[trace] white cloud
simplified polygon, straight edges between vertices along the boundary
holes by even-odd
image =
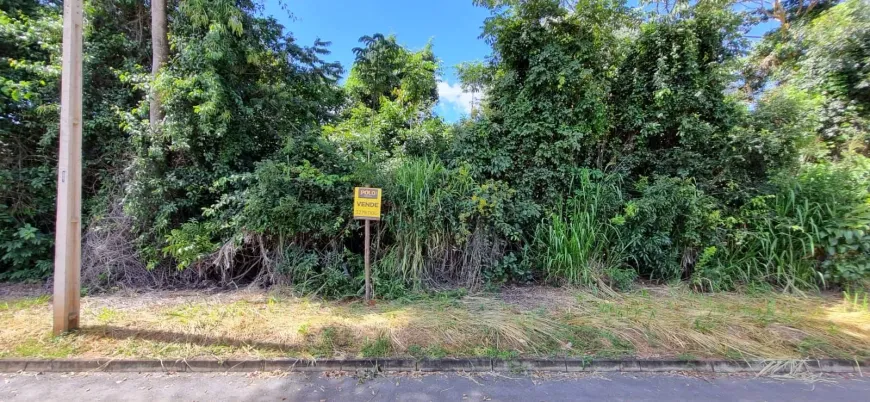
[[[471,107],[472,97],[471,93],[462,91],[461,87],[458,83],[453,85],[447,82],[439,82],[437,85],[439,99],[445,106],[463,111],[467,114],[471,114]]]

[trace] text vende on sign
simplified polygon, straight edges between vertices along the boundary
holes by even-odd
[[[354,187],[354,207],[353,209],[354,219],[358,219],[379,220],[381,213],[381,188]]]

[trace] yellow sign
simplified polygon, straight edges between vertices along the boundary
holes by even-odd
[[[380,220],[381,210],[381,189],[376,188],[354,187],[354,206],[353,211],[354,215],[354,219],[359,219]]]

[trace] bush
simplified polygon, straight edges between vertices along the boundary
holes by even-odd
[[[143,11],[137,2],[95,1],[88,9],[88,57],[85,62],[84,191],[86,214],[85,280],[94,289],[126,284],[293,285],[303,292],[335,298],[362,295],[362,224],[352,218],[352,187],[371,186],[384,188],[382,221],[375,223],[371,247],[375,293],[384,298],[403,298],[432,287],[455,286],[475,291],[483,284],[539,281],[626,290],[637,277],[659,281],[690,279],[697,290],[776,287],[791,291],[828,286],[856,286],[870,278],[870,214],[866,152],[868,89],[865,64],[868,13],[860,0],[824,5],[764,39],[756,72],[738,88],[734,69],[746,47],[739,14],[719,2],[693,2],[663,15],[650,15],[611,0],[474,1],[492,10],[482,35],[492,47],[492,57],[473,74],[460,74],[463,85],[485,95],[472,116],[452,125],[437,115],[439,65],[431,43],[419,50],[406,49],[394,36],[364,36],[343,86],[341,65],[327,61],[327,42],[304,47],[249,0],[175,1],[170,9],[172,58],[153,80],[147,69],[150,53],[140,27],[129,24]],[[0,281],[43,278],[50,273],[54,208],[61,8],[54,2],[17,0],[0,12],[0,130]],[[146,116],[150,91],[160,96],[163,119],[152,128]]]
[[[395,242],[390,248],[396,261],[391,272],[401,277],[415,288],[419,288],[423,282],[441,276],[454,277],[455,273],[445,272],[456,265],[455,256],[452,252],[453,245],[462,241],[461,233],[469,231],[458,220],[457,208],[461,200],[468,197],[474,183],[465,171],[448,171],[440,161],[426,158],[413,158],[405,161],[394,170],[385,193],[385,199],[390,200],[392,207],[386,217],[386,230],[394,236]]]
[[[0,250],[4,251],[1,260],[4,269],[0,269],[0,280],[10,280],[14,281],[29,280],[38,280],[49,275],[53,266],[52,261],[46,258],[51,252],[53,239],[29,224],[26,223],[15,230],[7,227],[0,228]]]
[[[613,221],[620,224],[623,234],[621,238],[626,246],[626,253],[639,275],[652,279],[669,281],[689,276],[696,262],[699,251],[704,247],[716,241],[716,227],[721,219],[716,200],[706,195],[696,187],[692,180],[658,176],[652,182],[647,178],[638,179],[634,184],[635,198],[627,202],[621,215],[617,216]]]
[[[709,265],[705,264],[705,269],[696,273],[695,281],[712,289],[730,289],[741,283],[766,282],[790,291],[852,284],[866,281],[870,276],[870,212],[867,181],[870,176],[870,165],[867,158],[859,155],[850,155],[841,163],[822,162],[803,166],[796,175],[783,175],[777,179],[775,193],[756,197],[739,211],[738,216],[732,219],[732,230],[728,231],[727,245],[721,252],[714,250],[710,252]]]

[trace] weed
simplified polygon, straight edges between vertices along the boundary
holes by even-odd
[[[868,305],[868,301],[870,301],[870,295],[868,292],[861,290],[857,290],[850,292],[848,289],[843,292],[844,298],[844,302],[846,303],[848,311],[870,311],[870,305]]]
[[[8,310],[13,311],[28,309],[34,307],[44,305],[49,302],[50,298],[49,295],[40,295],[42,296],[24,298],[16,300],[12,302],[5,302],[0,305],[0,311]]]
[[[712,313],[710,313],[705,316],[697,317],[693,322],[693,326],[696,331],[709,334],[715,328],[717,324],[712,317]]]
[[[680,361],[690,361],[697,360],[697,357],[691,353],[686,352],[682,353],[681,353],[676,356],[676,359]]]
[[[102,307],[97,314],[97,318],[100,323],[104,324],[104,325],[116,320],[120,314],[118,310],[106,307]]]
[[[604,357],[623,357],[632,355],[635,351],[635,347],[631,341],[618,336],[608,331],[602,331],[600,334],[610,342],[610,347],[599,352],[598,355]]]
[[[349,334],[345,328],[332,326],[322,328],[320,333],[319,340],[312,351],[313,354],[320,357],[328,357],[333,355],[336,351],[341,350],[346,347],[351,343]]]
[[[71,342],[72,338],[68,335],[55,337],[49,336],[28,339],[14,348],[16,356],[32,358],[66,358],[75,354],[76,349]]]
[[[486,357],[504,360],[511,360],[515,359],[519,356],[519,352],[515,350],[509,350],[501,349],[497,347],[489,346],[482,351],[481,355]]]
[[[410,345],[407,350],[408,354],[416,359],[420,360],[428,358],[433,359],[438,359],[446,357],[452,353],[440,345],[431,345],[425,348],[419,345]]]
[[[471,194],[473,182],[467,174],[452,174],[438,159],[412,158],[396,167],[390,185],[386,190],[395,207],[386,218],[386,224],[395,234],[395,244],[376,268],[385,271],[394,277],[401,278],[415,290],[421,289],[424,281],[437,276],[457,278],[469,286],[475,286],[482,277],[479,264],[469,264],[465,261],[450,261],[457,257],[449,252],[455,244],[459,232],[468,232],[467,228],[454,228],[449,219],[445,219],[445,212],[456,205],[455,200],[466,199]]]
[[[827,355],[839,358],[846,358],[850,356],[841,352],[832,347],[826,340],[815,337],[806,337],[797,344],[797,349],[801,356],[805,357],[821,355]]]
[[[836,166],[825,164],[808,165],[795,177],[780,178],[777,183],[778,191],[774,194],[754,198],[741,209],[739,218],[746,228],[731,230],[728,244],[718,256],[717,269],[732,281],[754,286],[760,283],[770,283],[785,291],[799,293],[803,290],[829,286],[833,283],[853,283],[870,271],[866,249],[870,248],[870,233],[866,229],[870,221],[870,212],[866,204],[867,186],[855,178],[848,162]],[[724,288],[734,287],[725,283]]]
[[[423,360],[426,356],[426,354],[423,348],[419,345],[414,344],[409,346],[406,351],[408,354],[418,360]]]
[[[727,348],[727,349],[724,354],[725,357],[730,360],[745,360],[745,356],[743,353],[736,349],[732,348]]]
[[[375,340],[366,340],[361,349],[361,353],[363,357],[385,357],[389,355],[392,348],[391,342],[387,336],[382,334],[378,336]]]
[[[430,358],[436,359],[440,359],[448,356],[449,351],[438,345],[434,345],[427,348],[426,353]]]
[[[594,352],[604,347],[604,339],[599,329],[583,325],[573,325],[569,324],[561,338],[565,339],[564,344],[558,346],[570,355],[582,355]]]
[[[619,269],[626,257],[618,239],[619,233],[609,219],[606,207],[615,201],[617,206],[622,197],[618,184],[594,179],[591,171],[585,169],[580,177],[579,187],[574,197],[568,200],[566,205],[560,205],[550,217],[538,226],[533,242],[535,246],[534,259],[540,263],[551,281],[582,285],[606,287],[606,280],[622,288],[636,277],[629,272]]]

